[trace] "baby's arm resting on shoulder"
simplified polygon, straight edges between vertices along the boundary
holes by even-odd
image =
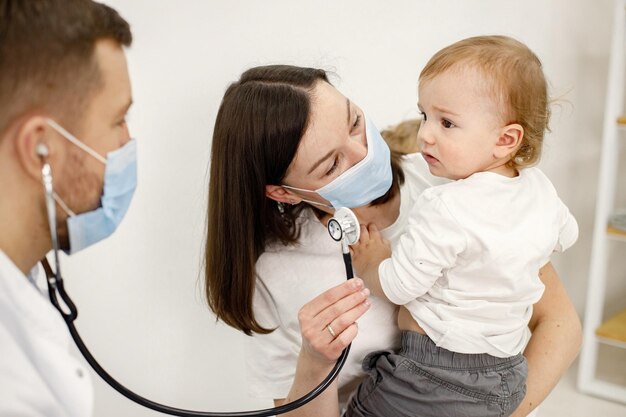
[[[378,269],[381,262],[391,256],[391,249],[389,241],[384,239],[374,224],[370,224],[367,226],[361,224],[360,238],[359,243],[351,247],[354,268],[357,276],[363,279],[367,287],[377,296],[386,297],[380,284]]]

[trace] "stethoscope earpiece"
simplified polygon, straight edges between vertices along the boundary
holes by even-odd
[[[36,147],[36,154],[41,157],[44,157],[42,158],[48,157],[49,153],[48,147],[44,144],[43,143],[39,143]]]

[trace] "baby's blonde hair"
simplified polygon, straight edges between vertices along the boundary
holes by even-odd
[[[501,117],[506,124],[517,123],[523,127],[524,133],[521,144],[507,164],[517,169],[531,166],[537,163],[540,159],[544,134],[549,128],[550,112],[546,81],[540,60],[526,45],[512,38],[504,36],[479,36],[465,39],[443,48],[432,57],[419,76],[420,83],[434,78],[450,69],[476,69],[487,80],[487,87],[493,95],[498,107],[502,109]]]

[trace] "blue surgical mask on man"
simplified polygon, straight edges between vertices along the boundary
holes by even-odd
[[[67,224],[70,247],[66,253],[73,254],[98,242],[110,236],[117,228],[126,214],[133,197],[137,182],[137,165],[136,140],[132,139],[120,148],[107,154],[106,159],[79,140],[57,123],[49,119],[48,124],[66,139],[105,165],[105,171],[103,189],[99,207],[92,211],[76,214],[68,207],[58,195],[54,194],[55,200],[68,215]]]
[[[389,148],[376,127],[366,115],[364,115],[366,130],[367,154],[363,159],[326,185],[316,190],[309,190],[283,185],[283,187],[299,191],[314,192],[330,202],[332,208],[346,207],[353,208],[364,206],[369,204],[376,199],[384,195],[390,188],[392,184],[392,176],[390,152]],[[326,205],[308,200],[302,200],[317,205]]]

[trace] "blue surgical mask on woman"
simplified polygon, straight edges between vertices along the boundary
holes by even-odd
[[[54,196],[55,200],[68,215],[67,224],[70,245],[70,249],[66,253],[73,254],[98,242],[110,236],[118,227],[125,215],[130,205],[137,183],[137,167],[136,140],[132,139],[121,148],[107,154],[105,158],[83,143],[54,121],[49,119],[48,124],[70,142],[89,154],[106,166],[104,178],[103,191],[100,201],[100,207],[91,211],[75,214],[55,192]]]
[[[354,208],[367,205],[376,199],[384,195],[390,188],[392,184],[392,175],[390,153],[389,148],[376,127],[366,115],[364,115],[366,130],[367,154],[363,159],[326,185],[316,190],[309,190],[283,185],[283,187],[299,191],[315,192],[331,203],[330,209],[342,207]],[[308,200],[302,200],[317,205],[326,205]]]

